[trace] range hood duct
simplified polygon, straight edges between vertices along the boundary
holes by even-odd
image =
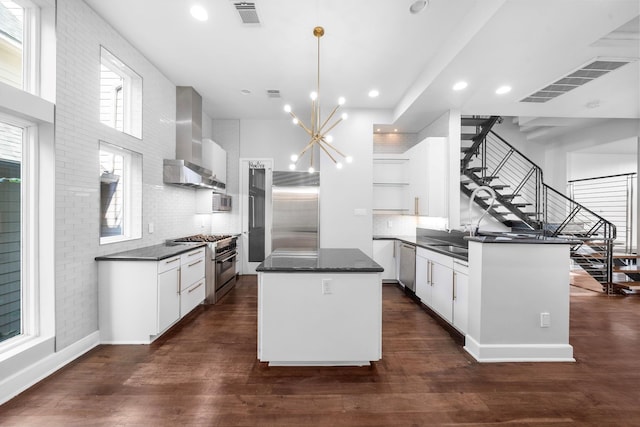
[[[192,188],[198,188],[220,190],[225,189],[225,184],[215,180],[211,171],[202,166],[202,98],[192,87],[178,86],[176,92],[176,159],[165,159],[163,169],[163,182],[167,184]]]

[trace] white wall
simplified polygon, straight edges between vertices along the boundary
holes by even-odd
[[[201,220],[195,214],[195,190],[162,185],[163,158],[175,158],[175,86],[128,42],[119,35],[83,2],[75,0],[57,0],[57,65],[56,142],[56,345],[58,350],[77,342],[98,329],[96,256],[159,243],[165,239],[202,231]],[[99,246],[98,144],[99,139],[141,153],[143,158],[143,237],[138,240]],[[143,77],[143,138],[136,139],[99,123],[99,106],[100,48],[101,44]],[[147,227],[149,223],[154,223],[155,232],[150,234]]]
[[[544,152],[545,159],[544,168],[544,182],[564,194],[568,180],[571,175],[570,168],[569,153],[570,153],[611,142],[629,139],[631,145],[638,137],[640,120],[624,119],[612,119],[604,123],[590,127],[586,127],[566,135],[561,136],[540,145],[539,149]]]
[[[353,164],[345,164],[343,169],[338,170],[327,156],[321,155],[320,223],[321,247],[330,248],[356,247],[360,249],[368,255],[372,255],[372,238],[373,168],[373,124],[390,122],[390,112],[362,110],[364,111],[349,111],[349,119],[334,129],[335,144],[344,154],[353,156],[354,160]]]
[[[568,164],[567,171],[567,179],[570,180],[599,177],[622,174],[637,173],[637,161],[636,156],[631,156],[627,154],[617,154],[585,153],[575,152],[573,153],[567,153]],[[636,144],[635,140],[629,139],[627,144]]]

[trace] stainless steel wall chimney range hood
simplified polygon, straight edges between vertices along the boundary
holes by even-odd
[[[176,159],[164,159],[163,174],[163,182],[167,184],[186,187],[220,190],[225,189],[225,184],[217,181],[212,176],[212,172],[202,166],[202,97],[191,87],[177,86],[176,91]]]

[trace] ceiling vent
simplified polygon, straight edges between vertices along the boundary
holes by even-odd
[[[277,99],[281,98],[280,90],[274,89],[266,89],[267,97],[273,99]]]
[[[244,24],[258,24],[260,23],[255,6],[255,3],[251,2],[234,2],[234,5],[239,14],[241,19]]]
[[[519,102],[538,103],[544,103],[561,95],[596,79],[633,61],[629,59],[609,59],[597,58],[571,73],[546,86],[538,91],[524,98]]]

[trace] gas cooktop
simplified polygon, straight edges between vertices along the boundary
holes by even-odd
[[[215,242],[233,237],[230,235],[209,235],[200,234],[179,238],[172,241],[176,242]]]

